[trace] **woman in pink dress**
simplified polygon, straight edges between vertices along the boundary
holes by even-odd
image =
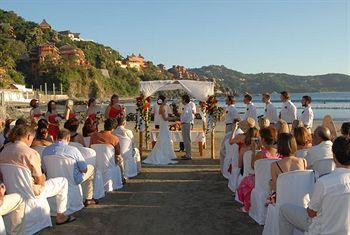
[[[278,155],[277,150],[274,146],[276,142],[277,138],[277,133],[276,129],[272,127],[268,127],[260,130],[260,135],[261,143],[257,143],[256,141],[252,141],[252,156],[251,165],[253,170],[255,161],[260,159],[267,158],[279,158],[279,153]],[[245,205],[240,209],[244,212],[248,212],[250,208],[250,200],[251,192],[255,186],[255,174],[251,174],[242,179],[240,184],[237,189],[237,193],[239,200]],[[262,148],[260,152],[256,153],[256,150],[260,144]]]

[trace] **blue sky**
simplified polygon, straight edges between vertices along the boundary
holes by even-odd
[[[344,0],[315,1],[309,0],[244,0],[238,1],[208,0],[135,0],[122,1],[102,0],[56,0],[37,1],[33,0],[0,0],[0,8],[14,11],[28,20],[39,22],[44,18],[57,30],[64,30],[69,29],[75,32],[80,32],[82,37],[108,45],[120,51],[124,56],[131,53],[141,53],[146,59],[169,66],[179,64],[188,67],[197,67],[213,64],[224,65],[233,69],[248,73],[269,72],[282,72],[302,75],[332,73],[343,73],[350,74],[350,1]]]

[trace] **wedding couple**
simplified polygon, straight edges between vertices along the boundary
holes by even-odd
[[[175,164],[178,162],[173,160],[177,158],[174,151],[173,144],[170,138],[168,119],[168,110],[165,96],[161,95],[158,98],[157,102],[159,106],[159,134],[157,138],[157,142],[153,149],[151,153],[143,162],[147,164],[160,165]],[[182,135],[185,148],[186,155],[180,159],[187,160],[191,160],[191,141],[190,136],[191,124],[190,124],[193,120],[192,109],[190,104],[190,97],[186,94],[182,96],[182,103],[184,106],[183,111],[180,117],[182,128]]]

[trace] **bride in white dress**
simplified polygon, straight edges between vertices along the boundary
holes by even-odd
[[[155,145],[150,154],[142,163],[157,165],[162,165],[175,164],[178,162],[171,159],[177,159],[173,148],[173,144],[170,138],[169,131],[167,104],[166,104],[164,96],[160,95],[158,98],[157,103],[160,105],[159,110],[159,125],[160,127],[156,145]]]

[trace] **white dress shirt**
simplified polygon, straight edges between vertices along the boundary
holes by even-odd
[[[159,125],[159,107],[160,107],[157,103],[157,101],[154,105],[153,111],[154,115],[154,123],[155,125]]]
[[[183,111],[180,117],[180,119],[181,123],[185,123],[189,124],[193,121],[192,108],[190,104],[189,103],[187,104],[183,107]]]
[[[279,119],[277,109],[270,101],[267,105],[266,103],[265,112],[265,116],[264,114],[265,118],[266,118],[271,122],[269,123],[276,124]]]
[[[247,120],[249,117],[252,118],[257,122],[257,117],[256,106],[252,103],[251,103],[247,105],[246,111],[244,116],[244,120]]]
[[[324,141],[319,144],[310,148],[305,158],[306,159],[308,168],[309,168],[317,161],[323,159],[333,159],[332,145],[333,145],[332,141]]]
[[[233,123],[235,119],[240,119],[240,116],[238,111],[235,106],[236,105],[230,104],[232,105],[228,105],[226,110],[225,123],[227,124],[231,124]]]
[[[281,119],[285,121],[289,124],[292,124],[295,119],[296,121],[297,117],[297,109],[295,105],[289,100],[287,101],[282,103],[282,105],[280,115]]]
[[[312,106],[308,106],[304,108],[300,117],[300,121],[302,121],[304,125],[308,127],[308,128],[312,128],[314,116],[313,111],[311,107]]]
[[[333,172],[318,179],[318,180],[315,184],[308,207],[312,210],[317,211],[317,216],[313,218],[308,230],[305,234],[345,234],[350,234],[350,169],[340,168],[336,168]]]

